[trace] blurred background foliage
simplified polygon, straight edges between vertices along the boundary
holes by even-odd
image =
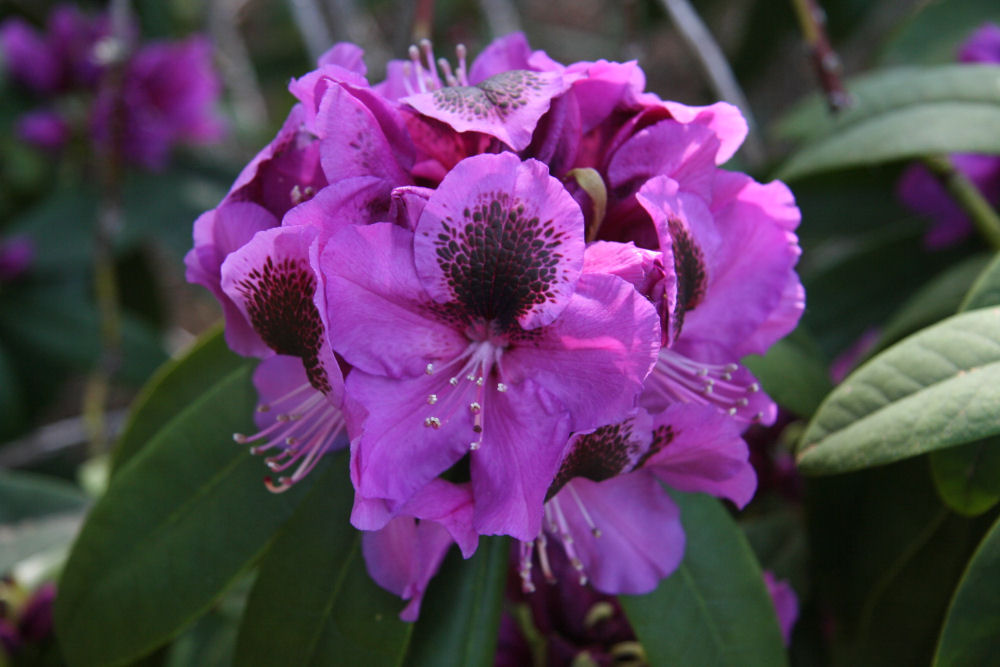
[[[763,566],[793,583],[803,606],[791,647],[792,664],[928,664],[951,597],[973,551],[996,516],[995,507],[970,518],[941,501],[926,457],[843,475],[802,480],[789,471],[790,447],[832,385],[828,369],[866,335],[880,348],[954,312],[990,257],[988,245],[976,236],[943,250],[929,250],[922,241],[929,223],[901,206],[895,195],[904,160],[807,174],[790,182],[802,211],[800,271],[809,302],[800,329],[765,358],[748,362],[786,412],[777,426],[747,434],[761,459],[761,493],[739,521]],[[163,170],[128,169],[120,186],[121,224],[110,240],[121,318],[121,339],[104,402],[112,435],[139,389],[165,360],[180,353],[219,317],[211,295],[184,282],[182,257],[189,247],[192,220],[219,201],[244,163],[273,136],[292,103],[287,80],[309,70],[319,43],[349,39],[365,47],[371,81],[427,26],[414,25],[421,3],[392,0],[135,0],[131,5],[144,39],[176,39],[198,31],[210,37],[224,88],[223,113],[231,130],[218,146],[177,149]],[[96,229],[103,195],[94,155],[80,143],[55,156],[17,140],[13,126],[32,103],[31,95],[5,80],[0,93],[0,238],[25,237],[34,242],[34,260],[24,273],[0,284],[0,470],[0,536],[0,572],[15,573],[29,589],[55,570],[90,500],[102,487],[102,452],[88,443],[83,395],[105,346],[94,282]],[[497,34],[519,29],[557,61],[638,59],[648,77],[647,88],[667,99],[702,105],[720,97],[661,4],[655,0],[437,0],[429,32],[441,53],[462,42],[475,54]],[[828,121],[802,101],[816,96],[817,82],[791,3],[768,0],[703,0],[693,4],[723,49],[749,102],[759,155],[741,151],[732,165],[764,181]],[[984,21],[1000,22],[997,0],[824,0],[828,30],[847,79],[889,66],[927,66],[954,62],[958,43]],[[242,582],[154,660],[157,665],[229,664],[247,581]],[[0,20],[16,15],[42,26],[53,2],[3,0]],[[32,657],[58,664],[56,648]],[[80,3],[85,11],[102,11],[106,3]]]

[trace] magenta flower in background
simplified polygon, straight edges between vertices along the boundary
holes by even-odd
[[[772,600],[784,641],[787,646],[790,642],[792,631],[798,619],[799,611],[798,598],[788,581],[776,579],[772,572],[764,570],[763,575],[764,581]]]
[[[71,130],[69,125],[59,113],[45,110],[40,110],[23,114],[16,123],[16,133],[21,140],[47,151],[52,152],[58,152],[69,141]]]
[[[931,219],[932,225],[923,240],[928,248],[942,248],[958,243],[969,236],[973,229],[971,220],[946,191],[943,185],[924,166],[915,164],[906,169],[897,184],[897,195],[904,206],[917,214]],[[953,165],[970,180],[993,206],[1000,206],[1000,156],[973,154],[955,154],[950,156]],[[1000,64],[1000,26],[988,22],[973,32],[959,48],[958,61],[965,63]]]
[[[35,252],[34,243],[27,237],[15,236],[0,240],[0,280],[5,282],[13,280],[21,276],[30,268]]]
[[[159,169],[165,165],[170,149],[178,143],[199,144],[213,143],[221,139],[225,127],[213,109],[220,92],[220,83],[213,66],[211,46],[204,38],[195,37],[181,42],[148,44],[139,48],[126,64],[121,90],[107,82],[102,86],[94,106],[91,124],[95,143],[105,151],[113,144],[113,132],[120,132],[120,150],[125,160],[150,169]]]
[[[435,59],[429,42],[411,49],[409,60],[390,63],[386,81],[370,86],[359,48],[340,43],[321,58],[317,69],[289,84],[298,102],[275,139],[245,168],[222,203],[195,222],[195,245],[187,257],[188,279],[208,287],[224,306],[227,340],[235,351],[264,359],[254,376],[260,397],[257,435],[235,437],[266,453],[272,470],[296,469],[267,485],[281,491],[306,475],[324,453],[350,440],[355,526],[363,530],[368,571],[381,585],[410,601],[402,617],[415,620],[424,590],[454,541],[468,557],[482,534],[508,534],[520,540],[519,566],[526,589],[537,572],[554,578],[553,561],[564,557],[575,577],[605,592],[646,592],[674,570],[683,556],[684,539],[677,508],[661,486],[708,492],[745,506],[757,485],[741,433],[750,422],[772,422],[775,407],[738,359],[764,350],[796,325],[805,301],[796,273],[798,211],[787,188],[719,169],[743,141],[747,125],[732,106],[687,107],[644,92],[644,76],[635,63],[557,63],[514,34],[491,44],[470,66],[461,47],[455,67]]]

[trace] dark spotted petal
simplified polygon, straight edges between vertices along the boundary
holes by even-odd
[[[320,310],[325,299],[309,253],[317,234],[310,226],[273,228],[259,233],[247,244],[229,256],[222,267],[222,288],[244,314],[266,345],[275,353],[301,358],[309,383],[318,391],[333,397],[335,403],[339,403],[343,382],[341,372],[327,341],[325,320]]]
[[[454,303],[467,319],[493,321],[502,332],[517,325],[528,330],[551,323],[565,308],[577,282],[584,256],[583,217],[577,204],[558,181],[549,176],[545,164],[532,160],[522,163],[514,154],[506,153],[468,158],[451,171],[428,202],[417,224],[414,251],[417,273],[430,295],[439,303]]]
[[[495,75],[473,86],[453,86],[406,97],[402,100],[423,114],[446,123],[459,132],[475,131],[493,136],[519,151],[528,146],[538,121],[549,108],[552,99],[566,91],[569,85],[558,72],[536,72],[524,70],[510,70]]]

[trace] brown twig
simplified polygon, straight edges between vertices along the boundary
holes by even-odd
[[[834,113],[839,112],[851,106],[852,100],[842,81],[841,61],[832,46],[826,32],[826,23],[825,12],[816,0],[792,0],[802,33],[809,48],[819,82],[824,92],[829,109]]]

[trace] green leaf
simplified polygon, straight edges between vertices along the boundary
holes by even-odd
[[[264,558],[240,628],[234,665],[401,665],[413,626],[397,619],[402,605],[399,598],[382,589],[369,577],[361,551],[361,533],[351,525],[349,519],[355,492],[347,474],[347,456],[345,451],[336,457],[276,539]]]
[[[972,516],[985,512],[1000,501],[1000,438],[988,438],[957,447],[931,452],[929,459],[934,482],[940,498],[953,510],[963,515]],[[980,275],[960,305],[959,312],[992,306],[1000,305],[1000,255]]]
[[[81,510],[87,505],[87,498],[74,485],[49,477],[25,472],[5,471],[0,468],[0,526],[54,514],[69,513]]]
[[[272,496],[262,485],[263,462],[232,442],[232,432],[251,428],[255,393],[250,382],[251,368],[242,367],[218,382],[162,428],[152,440],[121,469],[91,513],[73,549],[62,578],[54,615],[58,635],[70,665],[101,665],[122,663],[142,656],[177,634],[185,625],[206,611],[225,589],[262,553],[274,534],[295,509],[313,481],[308,478],[286,493]]]
[[[994,260],[984,269],[966,295],[959,308],[960,312],[981,308],[1000,305],[1000,253]]]
[[[770,666],[788,664],[774,607],[763,581],[759,565],[740,530],[717,499],[702,495],[670,492],[680,507],[687,542],[683,561],[678,569],[661,583],[654,592],[643,596],[620,596],[620,600],[652,665],[729,665],[747,667],[754,665]]]
[[[815,351],[809,346],[801,344],[794,335],[773,344],[764,357],[753,355],[742,361],[757,378],[766,392],[780,405],[799,415],[808,416],[812,414],[832,388],[826,366]]]
[[[942,630],[933,664],[938,666],[995,664],[996,659],[997,638],[1000,634],[1000,598],[997,594],[997,583],[1000,579],[1000,520],[992,526],[982,541],[970,561],[955,592]]]
[[[182,357],[164,364],[147,383],[133,402],[129,418],[114,450],[111,466],[113,475],[154,436],[168,421],[205,391],[205,378],[221,378],[245,365],[250,365],[253,361],[239,357],[228,349],[220,325],[202,335],[190,350]]]
[[[989,257],[977,255],[952,266],[941,272],[903,303],[883,328],[882,333],[872,352],[877,353],[900,339],[953,314],[957,311],[970,287],[986,266]]]
[[[783,127],[786,135],[814,137],[787,161],[776,177],[788,180],[819,172],[942,153],[961,152],[1000,152],[1000,67],[989,65],[949,65],[931,68],[890,70],[874,74],[847,85],[856,102],[851,109],[833,118],[820,114],[814,101],[788,120]]]
[[[989,510],[1000,500],[1000,437],[991,437],[961,446],[930,452],[930,463],[935,485],[942,500],[953,510],[963,515],[974,516]]]
[[[444,667],[490,667],[495,657],[510,549],[508,540],[497,537],[483,537],[480,541],[476,554],[464,562],[456,549],[452,549],[435,578],[431,581],[422,605],[420,618],[415,627],[410,650],[405,663],[409,666]]]
[[[912,18],[897,29],[883,48],[881,59],[886,62],[915,63],[949,62],[954,60],[959,44],[967,38],[972,31],[987,21],[1000,22],[1000,8],[994,0],[949,0],[945,2],[917,3]]]
[[[937,449],[970,442],[1000,433],[1000,419],[996,407],[1000,401],[1000,308],[978,310],[954,316],[907,338],[866,363],[828,396],[806,430],[798,456],[800,471],[809,474],[838,473],[891,462]]]

